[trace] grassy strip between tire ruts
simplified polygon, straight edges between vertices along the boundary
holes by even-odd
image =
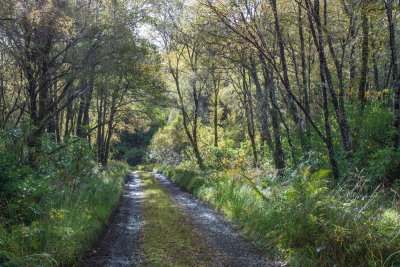
[[[199,234],[195,232],[182,213],[171,198],[154,178],[152,174],[141,173],[140,175],[144,183],[143,187],[146,196],[146,200],[144,206],[143,218],[146,223],[142,238],[142,248],[146,257],[146,265],[153,266],[207,266],[211,259],[210,254]]]

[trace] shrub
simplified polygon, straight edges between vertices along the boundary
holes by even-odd
[[[192,192],[196,192],[207,182],[206,179],[201,177],[198,172],[191,170],[182,169],[174,168],[165,168],[160,170],[167,175],[173,182],[179,185],[185,189],[186,190]]]
[[[158,131],[154,136],[150,145],[149,150],[148,158],[150,162],[155,162],[167,166],[174,166],[180,163],[182,159],[181,154],[187,145],[185,141],[186,138],[183,132],[181,120],[182,120],[180,116],[177,116],[170,124],[158,130]]]
[[[91,246],[98,233],[107,221],[112,210],[117,203],[123,189],[123,184],[128,168],[126,164],[111,162],[108,168],[104,170],[100,170],[95,162],[95,156],[88,143],[83,140],[67,140],[63,143],[56,143],[51,136],[44,136],[40,141],[41,147],[34,151],[22,143],[24,136],[18,129],[14,131],[2,131],[0,136],[0,176],[1,181],[0,196],[0,266],[48,266],[67,265],[76,263],[81,255]]]
[[[396,266],[400,263],[400,255],[399,251],[400,243],[400,214],[386,194],[376,192],[370,196],[364,195],[339,187],[332,190],[327,177],[329,171],[318,171],[313,174],[306,168],[293,174],[293,179],[287,179],[284,183],[274,181],[254,182],[254,178],[238,179],[233,178],[229,172],[225,171],[212,175],[203,174],[182,170],[166,170],[165,174],[170,175],[171,180],[194,192],[220,210],[241,227],[242,231],[262,246],[272,255],[283,257],[292,266]],[[255,190],[254,184],[268,184],[267,188]],[[204,182],[195,186],[190,186],[197,178]],[[265,176],[259,179],[269,179]]]

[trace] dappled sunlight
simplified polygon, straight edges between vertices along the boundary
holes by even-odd
[[[400,266],[400,1],[392,0],[370,1],[364,0],[83,0],[0,0],[0,266],[225,266]]]

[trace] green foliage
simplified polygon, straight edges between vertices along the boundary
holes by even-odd
[[[400,245],[400,214],[395,205],[397,200],[389,197],[381,192],[376,192],[370,196],[363,195],[356,192],[343,188],[330,189],[329,172],[324,170],[311,174],[308,168],[292,173],[292,178],[284,183],[278,182],[274,179],[263,176],[259,182],[254,177],[250,179],[232,179],[232,173],[225,171],[220,172],[211,176],[186,170],[174,169],[165,169],[164,172],[170,176],[172,181],[195,193],[212,204],[240,226],[245,233],[276,257],[284,257],[292,266],[364,266],[368,264],[372,266],[395,266],[400,264],[400,256],[398,252]],[[269,184],[265,189],[258,187],[262,194],[254,190],[254,184]],[[203,183],[196,183],[200,178]]]
[[[45,136],[40,140],[41,148],[34,151],[23,144],[24,137],[23,130],[17,129],[13,131],[2,131],[0,139],[0,174],[2,186],[0,188],[0,266],[56,266],[76,263],[82,255],[92,244],[118,201],[123,189],[122,185],[128,169],[126,165],[114,162],[105,170],[100,171],[96,164],[93,152],[84,140],[68,140],[63,143],[57,143],[49,136]]]
[[[114,155],[113,158],[118,160],[122,160],[133,166],[144,163],[148,146],[149,146],[154,135],[158,129],[159,125],[153,125],[148,129],[145,127],[136,127],[133,133],[128,131],[124,131],[119,134],[119,138],[120,140],[117,146],[113,148]]]
[[[354,182],[349,184],[349,187],[354,186],[358,183],[362,183],[365,189],[371,192],[380,184],[391,185],[400,178],[400,156],[399,151],[394,150],[392,146],[391,139],[392,134],[391,127],[393,118],[392,111],[386,106],[382,100],[377,100],[366,107],[364,115],[361,119],[359,113],[356,109],[357,105],[349,106],[352,124],[352,128],[356,130],[354,137],[356,148],[351,162],[349,163],[347,158],[342,159],[341,166],[345,168],[350,172],[350,176]]]
[[[364,175],[368,175],[368,180],[366,181],[370,188],[375,187],[381,183],[390,184],[394,181],[400,179],[400,151],[395,151],[391,148],[384,149],[380,149],[371,154],[369,163],[366,168]]]
[[[171,165],[176,165],[181,162],[182,158],[181,155],[186,146],[186,138],[183,133],[182,120],[181,116],[176,116],[175,118],[171,119],[171,123],[164,127],[158,130],[151,142],[149,149],[149,153],[148,157],[151,162],[156,162],[162,165],[168,166]]]
[[[5,218],[6,223],[24,222],[29,223],[44,212],[42,208],[50,202],[59,189],[64,186],[77,187],[81,185],[90,183],[93,178],[92,172],[96,165],[94,155],[88,144],[84,141],[78,140],[68,140],[64,143],[57,143],[53,141],[50,135],[41,137],[39,141],[41,145],[38,149],[33,150],[22,143],[27,135],[23,133],[24,129],[17,129],[13,131],[3,131],[0,138],[0,146],[4,148],[0,153],[0,174],[2,186],[0,190],[0,202],[5,204],[1,211],[1,215]]]
[[[202,186],[206,184],[207,181],[206,178],[201,177],[201,173],[192,170],[173,168],[162,168],[161,171],[167,175],[173,182],[179,185],[189,192],[197,192]]]

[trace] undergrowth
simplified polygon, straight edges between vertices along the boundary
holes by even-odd
[[[57,191],[49,192],[55,199],[49,202],[38,204],[42,210],[40,215],[28,225],[24,223],[8,225],[0,224],[0,266],[56,266],[76,263],[83,254],[90,248],[107,221],[113,209],[116,205],[122,192],[122,186],[127,169],[125,165],[113,163],[105,171],[94,173],[90,182],[75,189],[65,186],[55,189]]]
[[[117,162],[111,162],[107,168],[98,168],[93,152],[84,140],[67,141],[63,144],[58,144],[45,136],[41,141],[41,148],[35,151],[19,142],[23,137],[23,131],[17,131],[4,133],[0,137],[0,178],[1,182],[0,195],[0,266],[61,266],[72,265],[78,262],[82,256],[93,244],[99,233],[106,223],[112,211],[118,202],[123,189],[123,183],[128,170],[128,165]]]
[[[234,176],[232,170],[209,174],[186,169],[172,168],[160,168],[171,180],[210,203],[238,225],[246,235],[253,239],[269,253],[277,258],[283,258],[291,266],[400,266],[400,213],[398,209],[399,201],[398,197],[380,188],[370,195],[364,195],[355,190],[351,190],[338,186],[332,189],[327,177],[328,171],[312,173],[307,168],[292,174],[292,178],[283,181],[270,177],[257,177],[251,172],[238,171]]]

